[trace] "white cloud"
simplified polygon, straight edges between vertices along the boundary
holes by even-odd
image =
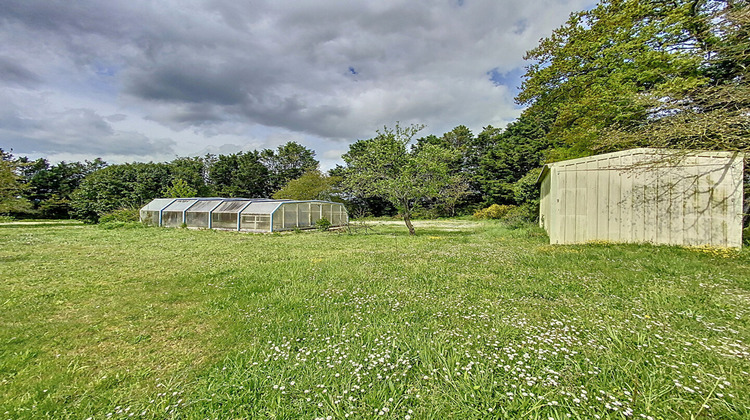
[[[274,148],[281,142],[296,140],[315,150],[328,168],[336,163],[330,153],[346,150],[346,143],[373,135],[375,129],[398,122],[427,124],[426,133],[440,134],[462,123],[476,131],[489,124],[502,127],[521,112],[513,103],[514,87],[494,84],[489,72],[519,74],[523,53],[562,23],[570,12],[590,6],[590,1],[572,0],[523,2],[490,0],[433,2],[406,0],[367,2],[342,2],[330,0],[243,2],[231,1],[116,1],[64,3],[10,1],[0,12],[0,41],[5,48],[0,59],[0,91],[8,101],[2,116],[7,124],[0,132],[0,147],[13,146],[17,154],[51,155],[69,152],[79,156],[117,155],[117,160],[159,160],[211,150],[229,150],[235,147]],[[23,119],[18,112],[33,109],[37,114]]]

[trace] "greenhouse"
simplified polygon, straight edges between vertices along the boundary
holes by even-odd
[[[273,232],[298,229],[316,228],[316,222],[324,218],[330,222],[332,227],[343,226],[348,223],[348,213],[342,204],[328,201],[314,200],[303,201],[235,198],[159,198],[151,201],[140,210],[140,220],[148,224],[165,227],[181,227],[231,230],[253,232]]]

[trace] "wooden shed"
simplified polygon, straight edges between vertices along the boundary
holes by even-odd
[[[596,241],[625,242],[642,242],[691,246],[707,245],[725,247],[742,247],[743,179],[743,154],[739,152],[695,151],[638,148],[629,150],[546,164],[537,181],[541,188],[539,223],[548,232],[551,244],[569,244]]]

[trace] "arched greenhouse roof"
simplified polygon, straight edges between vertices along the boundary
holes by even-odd
[[[324,200],[289,200],[211,197],[193,198],[157,198],[145,205],[140,211],[141,222],[158,226],[221,229],[256,232],[270,232],[297,229],[315,228],[319,220],[326,219],[333,226],[342,226],[348,224],[348,214],[343,204]]]

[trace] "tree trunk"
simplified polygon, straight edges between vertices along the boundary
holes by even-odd
[[[411,222],[410,217],[410,213],[405,211],[403,215],[405,223],[409,231],[410,235],[415,235],[415,230]]]

